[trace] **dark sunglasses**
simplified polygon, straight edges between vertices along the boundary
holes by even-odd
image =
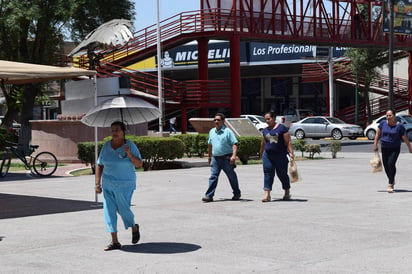
[[[214,121],[221,121],[221,119],[214,119]]]

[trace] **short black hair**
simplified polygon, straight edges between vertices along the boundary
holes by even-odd
[[[275,119],[276,117],[276,113],[273,111],[269,111],[264,114],[265,115],[269,114],[271,118]]]
[[[216,116],[214,117],[219,116],[220,116],[222,120],[223,121],[224,121],[226,117],[225,116],[223,113],[218,113],[214,115]]]
[[[116,121],[112,123],[111,126],[120,126],[121,129],[124,133],[126,130],[126,126],[123,122],[119,121]]]

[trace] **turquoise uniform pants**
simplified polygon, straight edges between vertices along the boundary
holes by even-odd
[[[117,232],[117,214],[118,212],[123,221],[125,229],[128,229],[129,227],[133,227],[135,223],[134,219],[134,215],[130,208],[131,204],[131,200],[134,190],[135,189],[117,189],[114,191],[110,189],[103,189],[103,205],[104,217],[106,225],[106,229],[108,233]]]

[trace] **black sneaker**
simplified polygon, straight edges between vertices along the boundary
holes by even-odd
[[[236,201],[240,200],[241,196],[242,195],[239,194],[235,195],[232,197],[232,200]]]
[[[206,203],[209,202],[213,202],[213,197],[210,197],[206,196],[202,198],[202,201]]]

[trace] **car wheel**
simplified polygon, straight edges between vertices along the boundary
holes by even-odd
[[[371,129],[367,131],[366,135],[369,140],[373,140],[375,139],[376,131],[372,129]]]
[[[295,137],[298,139],[303,139],[305,138],[305,134],[303,130],[300,129],[295,132]]]
[[[412,130],[409,130],[409,132],[408,130],[406,134],[409,140],[412,141]]]
[[[338,129],[334,129],[332,132],[332,137],[334,140],[338,140],[342,139],[343,136],[341,131]]]

